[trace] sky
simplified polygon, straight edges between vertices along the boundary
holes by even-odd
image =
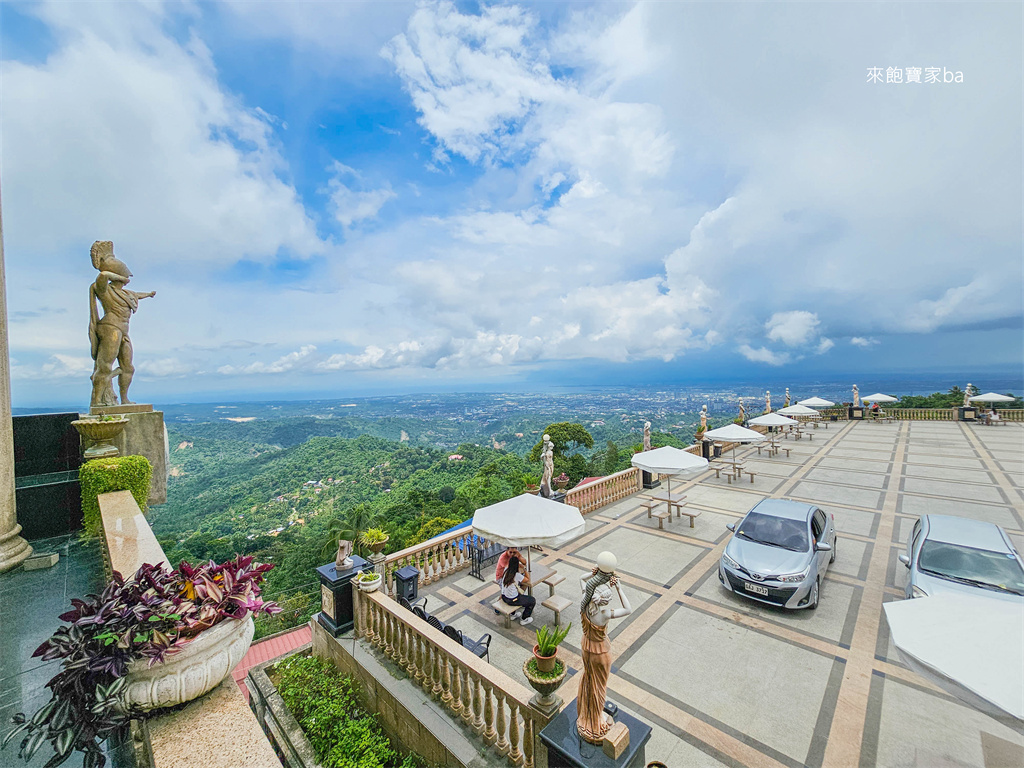
[[[137,371],[130,394],[137,400],[491,387],[526,382],[784,378],[852,371],[1021,371],[1024,364],[1022,217],[1022,7],[1021,3],[689,2],[594,3],[344,2],[4,2],[0,5],[0,166],[13,405],[86,402],[89,394],[88,287],[97,276],[88,255],[93,240],[109,240],[134,275],[129,288],[158,294],[142,301],[130,324]]]

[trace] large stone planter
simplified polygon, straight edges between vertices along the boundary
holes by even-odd
[[[81,419],[71,422],[78,432],[89,442],[89,446],[84,452],[85,459],[117,457],[120,451],[113,443],[124,429],[129,420],[123,416],[118,418],[105,420],[94,418]]]
[[[131,663],[124,695],[126,705],[148,710],[177,705],[199,697],[211,690],[227,677],[246,654],[254,635],[254,626],[252,615],[242,620],[228,619],[199,634],[177,652],[167,657],[165,661],[150,667],[147,660],[138,660]]]

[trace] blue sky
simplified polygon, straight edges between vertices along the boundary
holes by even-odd
[[[87,255],[93,239],[110,239],[134,273],[132,289],[157,292],[131,321],[137,369],[133,398],[187,400],[190,392],[272,394],[492,386],[508,382],[635,378],[638,371],[663,381],[726,376],[773,379],[852,371],[1015,370],[1022,368],[1022,9],[1017,3],[265,3],[5,3],[0,4],[2,189],[14,405],[85,401],[88,392],[87,287],[95,275]]]

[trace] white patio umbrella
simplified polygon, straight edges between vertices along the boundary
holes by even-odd
[[[707,469],[708,461],[702,457],[696,456],[684,450],[669,446],[665,446],[654,450],[638,452],[632,456],[631,465],[654,474],[668,475],[667,486],[669,495],[671,496],[671,477],[678,474],[689,474]]]
[[[736,424],[730,424],[725,426],[706,432],[704,436],[718,442],[743,443],[751,443],[763,441],[765,436],[760,433],[743,427]],[[735,464],[735,445],[732,446],[733,461]]]
[[[796,404],[779,410],[778,413],[787,416],[802,416],[814,418],[821,416],[812,408],[800,404]]]
[[[794,425],[800,423],[796,420],[777,413],[767,414],[750,420],[749,423],[755,425],[773,427]]]
[[[509,547],[527,548],[529,562],[529,546],[540,545],[556,548],[581,535],[585,529],[585,520],[577,507],[531,494],[525,493],[518,496],[476,510],[472,523],[475,535]]]
[[[797,404],[802,406],[815,408],[824,407],[830,407],[835,405],[835,403],[819,397],[813,397],[799,401]]]
[[[992,392],[974,396],[969,398],[970,401],[974,401],[991,403],[1008,402],[1013,402],[1015,398],[1008,396]]]
[[[899,398],[880,393],[875,393],[875,394],[867,396],[861,398],[862,401],[868,403],[890,403],[897,402]]]
[[[901,658],[911,669],[951,694],[1018,731],[1024,723],[1024,603],[981,596],[938,595],[887,603],[883,606],[894,643]]]

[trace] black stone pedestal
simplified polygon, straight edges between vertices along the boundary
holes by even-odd
[[[969,407],[958,407],[958,417],[960,421],[973,421],[977,420],[977,409],[974,407],[967,406]]]
[[[654,479],[652,473],[644,470],[642,470],[642,476],[643,488],[648,490],[659,487],[661,485],[660,480]]]
[[[851,406],[848,411],[848,420],[864,420],[864,408],[860,406],[855,407]]]
[[[372,569],[371,563],[357,555],[352,555],[353,567],[346,570],[338,571],[334,563],[330,563],[317,569],[321,584],[322,610],[316,616],[317,621],[335,637],[354,628],[354,604],[353,600],[354,578],[360,571]]]
[[[548,750],[548,768],[643,768],[646,764],[645,747],[653,729],[620,708],[614,718],[616,722],[623,722],[629,730],[629,745],[616,761],[604,754],[602,746],[584,741],[576,731],[577,702],[575,699],[541,731],[540,738]]]

